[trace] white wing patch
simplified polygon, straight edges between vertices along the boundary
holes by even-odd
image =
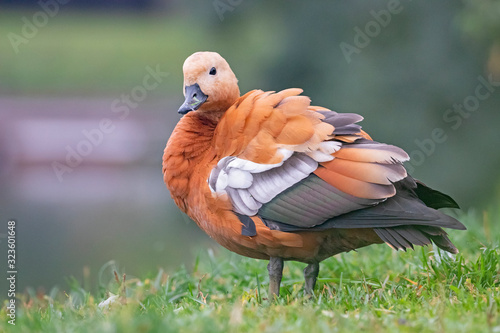
[[[277,154],[283,155],[282,162],[275,164],[262,164],[256,163],[251,161],[238,158],[235,158],[230,161],[227,168],[235,168],[239,169],[253,173],[257,173],[265,171],[281,166],[294,152],[290,150],[282,148],[279,148]],[[231,156],[223,158],[219,161],[218,165],[225,159],[233,157]]]
[[[321,152],[329,155],[332,154],[337,151],[342,147],[342,143],[338,141],[324,141],[319,144],[319,149]],[[331,156],[332,158],[333,160],[333,156]]]
[[[311,153],[297,153],[283,148],[279,151],[284,157],[281,163],[273,164],[260,164],[232,156],[221,159],[217,165],[212,171],[208,179],[209,186],[214,195],[220,195],[227,194],[231,201],[236,212],[244,215],[251,216],[255,215],[262,206],[264,204],[270,201],[280,193],[309,176],[318,166],[318,160],[307,155]],[[324,155],[333,149],[337,149],[341,147],[337,145],[325,145],[320,148],[326,152],[314,151]]]
[[[341,142],[337,141],[324,141],[319,144],[319,149],[314,151],[306,152],[306,156],[307,155],[312,158],[318,162],[327,162],[332,160],[335,158],[330,154],[332,154],[340,149],[342,145]]]
[[[251,173],[247,171],[239,169],[230,166],[227,172],[228,180],[227,186],[234,188],[241,189],[247,188],[251,186],[253,182],[253,177]]]

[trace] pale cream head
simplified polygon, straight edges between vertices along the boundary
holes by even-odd
[[[186,96],[186,88],[198,84],[202,93],[209,97],[205,101],[197,107],[198,112],[209,111],[225,111],[235,102],[240,95],[236,77],[225,59],[215,52],[196,52],[186,59],[183,66],[184,80],[183,92],[186,97],[186,103],[189,96]]]

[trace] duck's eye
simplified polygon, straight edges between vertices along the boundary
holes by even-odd
[[[215,67],[212,67],[209,73],[211,75],[216,75],[217,72]]]

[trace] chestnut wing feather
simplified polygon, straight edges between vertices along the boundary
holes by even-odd
[[[311,227],[323,223],[328,219],[355,210],[372,206],[396,194],[392,182],[402,180],[407,174],[401,163],[409,157],[400,148],[370,141],[357,123],[363,118],[356,114],[341,114],[322,108],[310,106],[308,97],[296,95],[302,91],[293,89],[277,93],[257,91],[246,94],[222,118],[216,131],[215,149],[220,157],[218,164],[211,172],[208,183],[214,195],[227,195],[231,201],[234,211],[241,215],[252,216],[259,214],[292,225]],[[299,214],[307,212],[307,217]]]

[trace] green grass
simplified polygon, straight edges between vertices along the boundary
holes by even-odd
[[[472,213],[459,217],[469,228],[467,232],[451,231],[450,236],[462,252],[454,258],[432,248],[418,248],[414,251],[398,253],[383,245],[374,246],[328,259],[322,263],[319,281],[314,298],[303,297],[302,263],[286,262],[280,299],[271,304],[267,301],[267,262],[243,258],[225,251],[216,255],[210,250],[201,254],[189,269],[182,267],[172,274],[166,274],[161,270],[147,278],[127,278],[124,284],[112,278],[113,264],[107,265],[99,272],[99,281],[112,281],[101,285],[101,292],[93,295],[82,288],[76,279],[70,279],[70,288],[64,292],[54,289],[47,294],[37,294],[32,289],[20,296],[15,331],[26,332],[222,332],[344,332],[500,332],[500,232],[498,214],[493,219],[491,213]],[[113,295],[119,295],[109,308],[100,308],[97,304]],[[0,332],[8,327],[5,306],[0,313]]]

